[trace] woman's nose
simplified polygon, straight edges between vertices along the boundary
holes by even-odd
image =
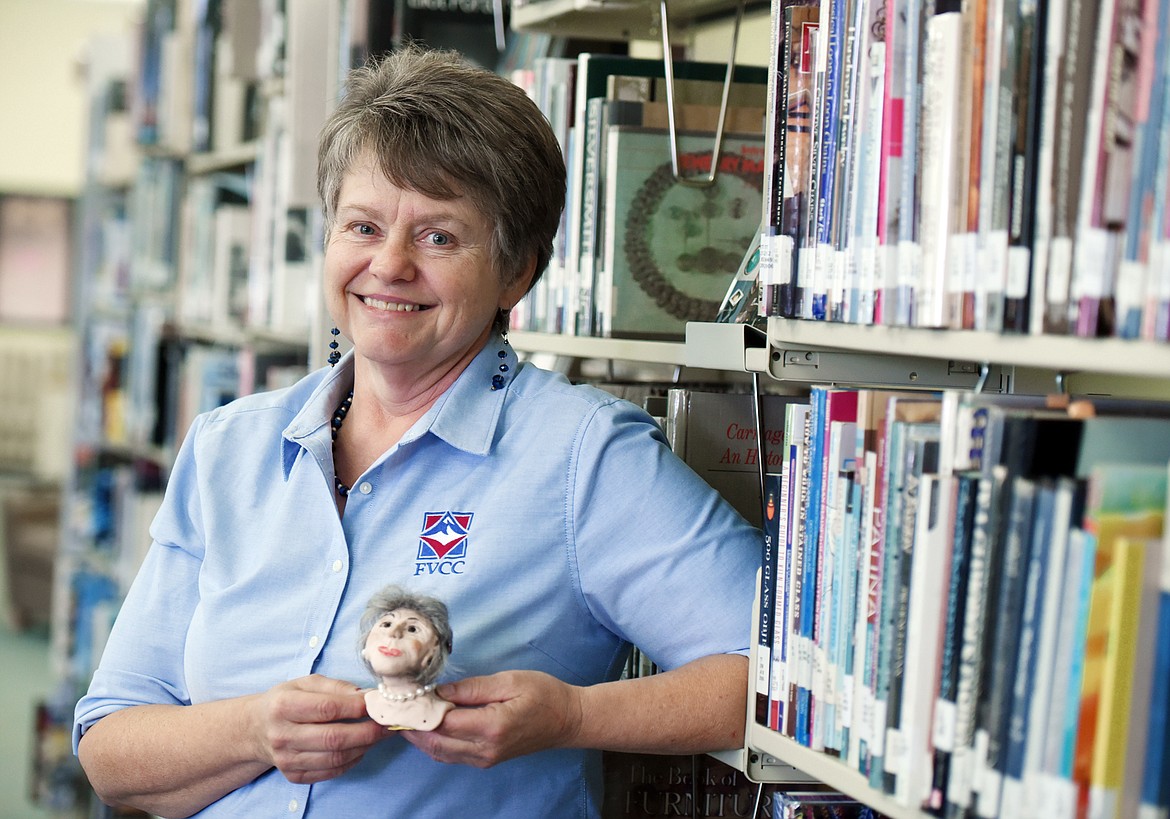
[[[370,272],[386,281],[407,280],[413,279],[416,271],[415,264],[409,242],[390,236],[376,247],[370,260]]]

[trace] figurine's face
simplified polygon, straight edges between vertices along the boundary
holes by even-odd
[[[438,638],[429,621],[414,610],[404,608],[387,612],[378,619],[368,635],[364,648],[366,658],[376,674],[383,677],[398,676],[415,676],[427,663],[437,648]]]

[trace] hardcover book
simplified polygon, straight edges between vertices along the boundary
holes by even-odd
[[[768,471],[780,471],[786,407],[790,402],[803,400],[779,395],[762,395],[764,442],[758,440],[753,396],[748,393],[729,393],[687,388],[674,388],[668,392],[668,408],[664,431],[674,452],[754,525],[762,526],[761,451]]]
[[[604,213],[604,257],[596,286],[599,299],[609,292],[609,310],[602,315],[602,336],[681,340],[687,321],[714,321],[729,283],[748,252],[760,222],[764,159],[762,134],[725,134],[713,184],[701,186],[687,183],[687,178],[702,177],[712,170],[713,133],[679,133],[679,177],[675,175],[671,160],[671,137],[662,127],[647,127],[644,115],[641,124],[611,125],[607,134]]]

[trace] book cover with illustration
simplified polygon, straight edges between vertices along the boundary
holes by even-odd
[[[609,296],[608,310],[602,311],[603,336],[682,340],[687,321],[713,321],[719,313],[723,296],[751,245],[761,219],[764,155],[763,134],[725,134],[713,183],[700,186],[686,180],[711,173],[713,133],[679,133],[678,178],[671,162],[671,137],[666,129],[622,125],[609,128],[607,149],[604,259],[598,287],[600,297]]]

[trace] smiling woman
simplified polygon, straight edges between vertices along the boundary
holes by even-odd
[[[329,310],[353,349],[283,390],[247,396],[196,418],[174,463],[143,569],[126,598],[89,691],[76,706],[76,750],[100,797],[168,816],[441,816],[474,808],[481,816],[598,819],[601,806],[601,749],[682,754],[740,746],[746,710],[748,630],[762,536],[670,450],[656,422],[639,407],[521,360],[506,340],[507,314],[547,265],[564,203],[565,167],[557,137],[533,101],[517,86],[454,55],[411,46],[357,71],[321,135],[318,178],[327,236],[323,282]],[[619,679],[632,643],[665,670],[647,679]],[[458,679],[438,679],[450,642],[447,607],[460,638]]]

